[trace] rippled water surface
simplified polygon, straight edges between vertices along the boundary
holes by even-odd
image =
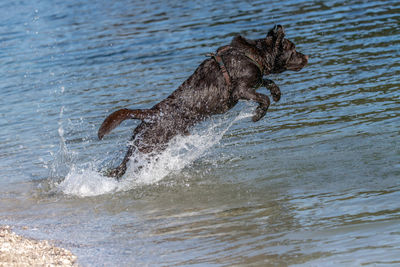
[[[399,1],[207,1],[22,1],[1,1],[0,9],[0,224],[11,224],[18,233],[37,238],[48,239],[73,251],[83,266],[167,266],[182,265],[317,266],[400,265],[400,259],[400,5]],[[241,102],[229,112],[197,125],[190,136],[177,138],[157,161],[151,162],[139,173],[132,173],[120,184],[104,177],[97,171],[117,164],[125,154],[127,141],[137,121],[125,122],[102,141],[97,140],[97,128],[109,113],[120,108],[148,108],[166,97],[184,81],[204,59],[204,55],[228,43],[237,34],[260,39],[277,22],[285,26],[287,37],[296,43],[298,50],[310,56],[309,64],[301,72],[287,72],[269,77],[281,87],[283,94],[280,103],[273,103],[266,117],[255,124],[250,119],[255,103]]]

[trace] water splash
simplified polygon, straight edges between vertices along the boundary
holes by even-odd
[[[249,108],[239,113],[233,120],[226,116],[209,121],[206,126],[201,129],[195,128],[189,136],[178,136],[171,140],[168,146],[163,152],[156,156],[150,158],[139,153],[134,155],[128,163],[127,170],[125,174],[119,182],[103,175],[97,171],[94,163],[86,164],[80,168],[78,163],[73,165],[63,181],[57,185],[59,191],[65,194],[82,197],[99,195],[130,190],[139,186],[155,184],[159,182],[168,175],[172,173],[177,172],[188,166],[201,157],[213,146],[218,143],[231,126],[237,121],[252,116],[249,106]]]
[[[97,171],[90,168],[86,169],[85,168],[81,169],[76,166],[73,166],[68,174],[63,181],[58,184],[58,189],[62,192],[67,195],[71,195],[83,197],[100,195],[117,191],[119,187],[119,183],[114,179],[109,178],[104,176]]]
[[[63,125],[64,109],[63,105],[60,109],[58,124],[58,133],[60,141],[58,150],[56,154],[50,153],[55,158],[48,167],[49,169],[49,177],[63,177],[69,172],[70,168],[73,164],[76,153],[68,150],[66,143],[65,137],[64,135],[65,133]]]

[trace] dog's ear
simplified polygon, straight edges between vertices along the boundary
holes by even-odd
[[[267,37],[271,36],[274,37],[278,37],[278,36],[283,38],[285,34],[284,31],[284,27],[281,25],[275,25],[268,33]]]
[[[275,44],[275,46],[279,45],[282,41],[285,35],[285,34],[283,26],[279,25],[275,25],[268,33],[266,38],[271,37],[273,41]]]

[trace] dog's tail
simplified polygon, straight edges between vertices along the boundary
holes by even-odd
[[[104,136],[105,135],[109,133],[115,128],[123,121],[127,119],[140,119],[138,120],[150,119],[155,115],[155,111],[150,109],[134,109],[136,110],[128,109],[121,109],[114,112],[107,117],[104,121],[100,127],[98,131],[98,138],[101,140]]]

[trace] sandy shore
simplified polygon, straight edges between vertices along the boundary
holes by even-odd
[[[10,226],[0,226],[0,266],[78,266],[77,261],[77,257],[69,251],[65,249],[56,247],[52,245],[47,241],[39,241],[22,237],[12,232]]]

